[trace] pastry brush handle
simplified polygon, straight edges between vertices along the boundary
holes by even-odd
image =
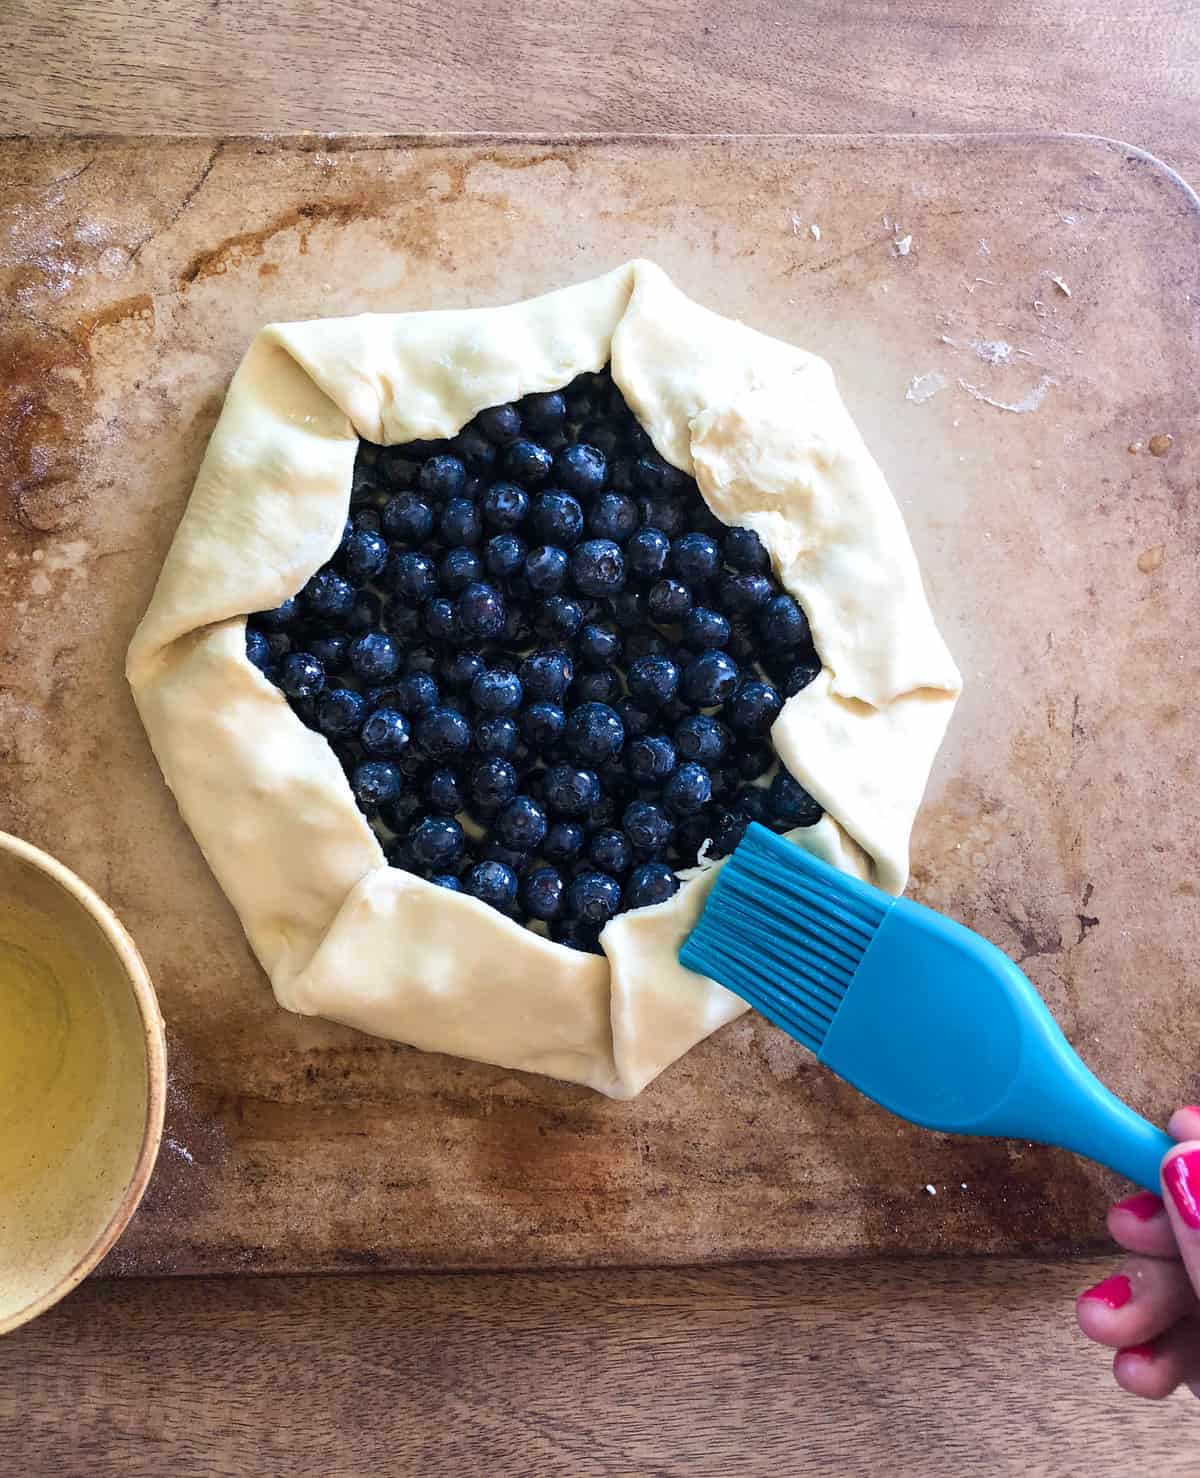
[[[1159,1163],[1174,1141],[1111,1094],[1079,1059],[1028,979],[1000,950],[970,930],[910,900],[900,899],[891,907],[867,949],[818,1055],[820,1059],[886,1108],[914,1122],[949,1132],[1028,1139],[1063,1147],[1101,1163],[1148,1189],[1159,1190]]]

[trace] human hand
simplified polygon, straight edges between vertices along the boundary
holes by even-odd
[[[1164,1197],[1143,1191],[1111,1206],[1107,1219],[1110,1234],[1130,1255],[1116,1273],[1082,1293],[1077,1300],[1077,1319],[1086,1337],[1114,1349],[1113,1376],[1125,1391],[1150,1399],[1164,1399],[1182,1383],[1200,1397],[1200,1105],[1178,1109],[1168,1124],[1168,1132],[1180,1143],[1165,1156],[1161,1172]]]

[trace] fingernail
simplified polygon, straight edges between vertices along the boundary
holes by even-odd
[[[1163,1213],[1165,1209],[1161,1196],[1144,1190],[1117,1203],[1112,1208],[1117,1211],[1126,1212],[1143,1222],[1151,1220]]]
[[[1130,1357],[1149,1360],[1154,1358],[1155,1353],[1152,1345],[1148,1343],[1120,1348],[1117,1353],[1117,1358]]]
[[[1090,1288],[1080,1295],[1080,1300],[1095,1300],[1101,1302],[1107,1307],[1116,1311],[1128,1303],[1132,1296],[1132,1284],[1127,1276],[1119,1274],[1111,1276],[1100,1283]]]
[[[1164,1183],[1184,1224],[1191,1229],[1200,1230],[1200,1150],[1188,1150],[1174,1156],[1167,1161],[1162,1173]]]

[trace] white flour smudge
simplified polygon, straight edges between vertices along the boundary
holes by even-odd
[[[1020,400],[1015,402],[1006,402],[993,398],[978,387],[961,378],[957,383],[975,399],[1004,411],[1020,414],[1036,411],[1042,403],[1049,388],[1057,382],[1051,376],[1043,375],[1036,386]]]
[[[175,1139],[168,1137],[165,1141],[169,1149],[183,1159],[190,1165],[195,1163],[194,1156],[185,1146]]]
[[[914,376],[907,387],[905,399],[916,404],[924,404],[948,384],[946,378],[941,372],[934,371],[923,375]]]
[[[996,365],[1007,364],[1011,362],[1014,350],[1011,344],[1006,341],[1000,340],[991,341],[975,339],[969,341],[969,346],[981,360],[989,364]]]

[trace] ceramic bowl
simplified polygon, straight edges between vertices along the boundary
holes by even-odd
[[[136,1209],[150,1177],[161,1137],[166,1089],[166,1057],[163,1025],[153,987],[137,948],[110,908],[68,868],[29,844],[0,831],[0,1335],[34,1318],[74,1288],[112,1247]]]

